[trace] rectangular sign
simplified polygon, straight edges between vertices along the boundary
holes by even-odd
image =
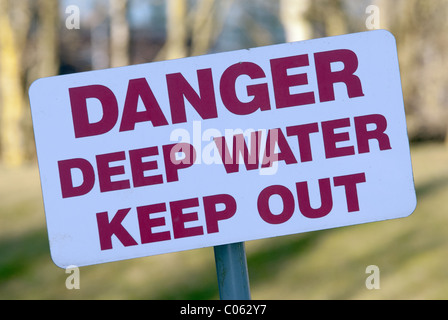
[[[80,266],[224,244],[403,217],[413,213],[416,202],[396,46],[394,36],[383,29],[341,36],[95,71],[38,79],[29,90],[40,174],[52,259],[59,267]]]

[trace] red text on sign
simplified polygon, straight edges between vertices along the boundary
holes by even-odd
[[[311,135],[320,133],[324,148],[325,159],[355,155],[357,150],[359,154],[371,152],[371,147],[381,151],[391,149],[390,140],[386,132],[387,122],[383,115],[376,114],[356,117],[337,119],[328,121],[290,126],[283,129],[278,128],[268,130],[264,152],[260,152],[260,132],[253,132],[248,145],[242,134],[233,136],[233,143],[231,148],[224,137],[218,137],[214,139],[226,173],[234,173],[240,170],[240,154],[247,170],[270,167],[277,161],[283,161],[287,165],[295,164],[312,161],[314,149],[311,143]],[[67,198],[85,195],[91,191],[98,182],[100,192],[106,192],[173,182],[180,180],[180,172],[192,166],[197,156],[195,148],[190,143],[178,143],[174,144],[163,145],[160,149],[156,146],[138,149],[101,154],[96,156],[96,166],[86,159],[80,158],[61,160],[58,164],[62,197]],[[350,135],[348,130],[353,123],[356,141],[353,145],[338,145],[350,142]],[[73,177],[77,170],[80,175],[82,182],[75,183]],[[161,154],[163,161],[162,171],[156,171],[160,165],[157,158]],[[128,161],[131,169],[130,174],[125,171],[124,161]],[[291,147],[296,143],[299,149],[298,154],[294,154]],[[175,157],[179,154],[183,155],[182,160]],[[274,146],[279,148],[279,152],[275,152]]]
[[[137,207],[136,211],[140,233],[140,240],[142,244],[169,240],[202,235],[206,232],[210,234],[219,232],[219,222],[225,220],[229,219],[236,213],[237,207],[236,201],[231,195],[225,194],[207,196],[202,198],[203,213],[206,221],[205,231],[202,225],[189,226],[185,225],[189,222],[194,222],[198,221],[198,208],[200,202],[198,198],[187,199],[169,202],[169,204],[161,203]],[[96,215],[98,227],[98,231],[101,250],[112,249],[112,237],[114,236],[125,246],[131,246],[139,244],[123,225],[123,221],[131,211],[131,208],[125,208],[117,211],[111,218],[108,212],[101,212]],[[172,224],[170,230],[158,231],[154,231],[153,228],[166,226],[166,220],[164,216],[153,217],[155,215],[166,212],[169,207]]]
[[[219,85],[214,83],[212,69],[208,68],[196,70],[198,88],[197,92],[181,73],[173,73],[165,75],[172,124],[187,122],[186,99],[203,120],[217,118],[219,113],[217,107],[217,97],[220,97],[223,106],[231,113],[237,115],[247,115],[255,112],[271,110],[271,101],[269,93],[269,85],[273,88],[275,104],[277,109],[314,104],[316,103],[315,92],[291,93],[289,88],[308,85],[308,73],[288,74],[288,69],[309,66],[309,54],[302,54],[293,56],[271,59],[270,64],[272,78],[263,83],[251,84],[246,86],[247,95],[251,97],[251,101],[241,101],[236,94],[236,82],[239,77],[246,76],[253,80],[267,78],[266,71],[254,62],[239,62],[226,68],[220,78]],[[137,123],[151,122],[154,127],[169,125],[169,121],[153,91],[145,78],[128,80],[125,100],[122,108],[119,104],[116,96],[110,88],[99,84],[70,88],[69,92],[75,137],[79,138],[104,134],[112,130],[117,123],[121,112],[120,132],[134,130]],[[364,95],[360,79],[355,74],[358,67],[358,60],[356,55],[353,51],[345,49],[313,53],[319,101],[324,102],[336,100],[334,84],[343,83],[347,90],[348,98],[360,97]],[[89,117],[88,99],[97,99],[101,106],[101,118],[94,123]],[[337,71],[332,70],[331,65],[336,62],[342,63],[344,67]],[[144,110],[139,111],[137,107],[139,99],[143,102]]]

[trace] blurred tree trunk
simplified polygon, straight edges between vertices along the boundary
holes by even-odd
[[[53,76],[58,73],[59,65],[58,31],[59,23],[59,12],[58,0],[39,0],[37,8],[38,12],[39,26],[36,47],[37,45],[38,65],[39,63],[38,72],[38,77],[44,77]]]
[[[188,49],[187,48],[187,33],[188,29],[187,20],[187,0],[168,0],[166,4],[167,16],[167,37],[166,44],[164,48],[164,59],[173,59],[185,57],[187,56]]]
[[[34,153],[34,147],[30,114],[28,106],[27,89],[31,82],[38,78],[56,75],[59,67],[58,48],[59,0],[41,0],[33,1],[23,0],[19,1],[5,0],[0,0],[0,126],[0,144],[2,160],[8,166],[16,166],[22,164],[26,158]],[[36,28],[30,29],[31,23],[33,18],[37,19]]]
[[[25,155],[24,137],[21,124],[23,118],[25,103],[21,75],[21,51],[16,40],[14,32],[9,15],[10,11],[7,0],[0,0],[0,77],[1,117],[0,128],[2,159],[6,166],[18,166],[24,161]]]
[[[191,27],[192,46],[190,55],[194,56],[204,54],[209,50],[211,42],[214,32],[214,10],[215,0],[200,0],[197,5],[196,9],[194,10],[190,24],[192,28]]]
[[[128,9],[128,0],[113,0],[109,2],[110,8],[110,66],[112,67],[125,66],[130,64],[129,50],[130,36],[130,30],[127,17]]]
[[[342,0],[332,0],[324,6],[327,8],[326,12],[325,27],[327,36],[333,36],[337,35],[346,34],[348,29],[347,24],[348,18],[344,10]]]
[[[27,90],[32,81],[39,78],[58,75],[60,63],[59,56],[59,29],[60,25],[59,14],[59,0],[32,0],[30,3],[30,23],[31,21],[31,10],[33,1],[37,2],[35,8],[37,19],[37,26],[35,38],[32,40],[27,37],[29,29],[21,25],[16,29],[18,33],[19,29],[24,33],[24,43],[21,50],[23,55],[22,61],[25,66],[22,71],[22,77],[26,78],[23,83],[24,87],[23,92],[26,105],[22,128],[24,137],[25,151],[27,158],[31,157],[35,157],[35,147],[32,123]],[[33,52],[24,52],[31,46],[36,50]],[[18,3],[26,1],[14,1]],[[30,63],[30,60],[32,64],[25,65],[26,63]]]
[[[448,41],[447,43],[448,22],[446,18],[448,14],[448,2],[444,0],[427,1],[423,0],[402,0],[390,2],[386,16],[390,16],[389,28],[396,36],[403,87],[403,92],[407,114],[408,130],[410,138],[419,140],[440,139],[447,134],[448,112],[447,108],[448,102],[448,73],[444,71],[448,63]],[[382,9],[381,14],[386,11]]]
[[[106,22],[108,15],[107,9],[103,2],[97,2],[96,0],[93,14],[90,25],[91,41],[91,68],[95,70],[108,68],[110,65],[109,44],[109,40],[108,27]]]
[[[291,42],[304,40],[312,38],[312,27],[306,15],[310,7],[311,1],[309,0],[280,0],[280,18],[285,30],[286,37],[286,41]]]
[[[188,5],[190,1],[184,0],[169,0],[166,2],[167,32],[167,38],[163,47],[154,60],[176,59],[189,56],[195,56],[208,53],[210,49],[223,27],[225,19],[234,1],[230,0],[219,1],[215,0],[198,0],[194,2],[195,6],[190,9]]]
[[[188,14],[187,19],[188,29],[190,32],[191,42],[191,46],[188,56],[194,56],[207,54],[215,42],[222,30],[227,16],[235,0],[225,0],[221,1],[217,0],[198,0],[195,7]]]

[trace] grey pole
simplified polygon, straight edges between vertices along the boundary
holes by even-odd
[[[240,243],[235,243],[217,246],[214,247],[215,259],[217,274],[220,299],[223,300],[251,300],[246,256],[244,242],[238,242]]]

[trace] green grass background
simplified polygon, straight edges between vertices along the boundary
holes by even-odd
[[[405,218],[288,236],[247,242],[246,246],[252,299],[448,299],[448,146],[438,143],[429,143],[412,146],[411,151],[418,202],[416,211],[410,216]],[[80,268],[80,290],[68,290],[64,284],[69,274],[54,265],[50,257],[38,172],[36,165],[15,169],[0,168],[0,299],[219,299],[213,249],[207,248],[85,267]],[[365,285],[368,265],[377,265],[380,270],[380,290],[368,290]]]

